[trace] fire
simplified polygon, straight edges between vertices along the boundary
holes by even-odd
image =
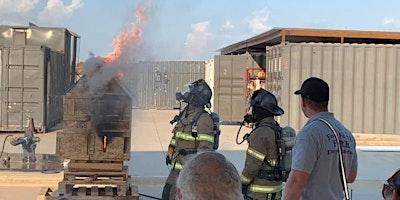
[[[131,25],[129,29],[130,30],[121,31],[118,35],[113,41],[112,44],[114,48],[113,52],[110,53],[106,56],[102,58],[105,63],[109,63],[113,62],[119,58],[120,58],[123,53],[131,48],[135,47],[138,44],[142,41],[142,28],[145,23],[146,23],[147,17],[145,11],[146,9],[144,5],[139,5],[136,9],[136,21],[130,24]]]

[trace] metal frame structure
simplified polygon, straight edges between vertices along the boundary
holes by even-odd
[[[335,43],[365,43],[388,44],[400,44],[400,32],[365,31],[347,30],[317,29],[284,28],[273,28],[273,29],[258,35],[222,48],[216,51],[220,51],[222,55],[233,55],[242,54],[246,52],[265,52],[266,46],[271,46],[282,43],[289,42],[297,43],[304,42],[312,42]]]

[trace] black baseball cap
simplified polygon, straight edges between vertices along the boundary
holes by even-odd
[[[299,95],[300,95],[305,98],[317,102],[325,102],[329,101],[329,87],[327,83],[323,80],[319,78],[313,77],[306,79],[303,83],[300,90],[295,91],[294,94]]]

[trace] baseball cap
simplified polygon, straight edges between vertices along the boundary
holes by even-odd
[[[303,83],[300,90],[295,91],[294,94],[299,95],[300,95],[305,98],[317,102],[324,102],[329,101],[329,87],[327,83],[321,79],[316,77],[313,77],[306,79]]]

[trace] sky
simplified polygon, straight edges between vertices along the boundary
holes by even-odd
[[[382,31],[400,31],[400,1],[396,0],[377,1],[367,0],[353,0],[319,1],[305,0],[299,1],[289,0],[128,0],[0,0],[0,25],[11,25],[26,26],[31,22],[42,27],[58,27],[65,28],[80,35],[79,61],[84,61],[93,55],[103,57],[115,52],[115,44],[129,46],[129,54],[133,61],[177,61],[181,60],[200,61],[213,59],[215,55],[220,55],[217,50],[232,44],[257,35],[276,27],[332,29]],[[135,37],[127,42],[126,38],[121,39],[121,33],[134,33]],[[140,12],[138,16],[138,7]]]

